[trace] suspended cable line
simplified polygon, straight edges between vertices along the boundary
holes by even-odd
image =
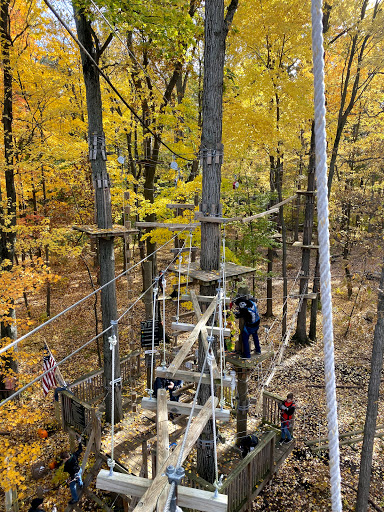
[[[52,5],[48,0],[43,0],[44,2],[62,25],[64,27],[75,42],[88,58],[114,92],[133,115],[152,136],[162,145],[169,150],[172,154],[178,158],[188,161],[193,162],[194,159],[187,158],[177,153],[169,146],[152,130],[147,126],[144,121],[129,104],[108,77],[99,66],[91,55],[82,44],[74,34]]]
[[[112,283],[125,275],[139,265],[145,261],[157,252],[164,247],[182,233],[188,229],[186,228],[179,233],[175,235],[161,246],[159,247],[149,255],[144,258],[111,280],[81,299],[64,310],[31,331],[30,331],[13,342],[0,349],[0,355],[21,342],[30,336],[36,333],[49,324],[82,303],[89,298],[93,296],[100,291]]]

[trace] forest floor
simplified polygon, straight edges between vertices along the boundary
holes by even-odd
[[[318,340],[303,348],[292,343],[286,349],[283,363],[277,370],[268,390],[283,397],[288,390],[293,392],[298,407],[295,426],[296,447],[273,480],[253,504],[253,511],[330,511],[329,472],[328,458],[324,455],[313,454],[303,443],[307,440],[326,436],[326,413],[323,352],[321,333],[321,315],[319,314]],[[363,428],[365,416],[373,334],[376,321],[377,293],[382,262],[380,255],[366,257],[356,253],[351,261],[354,280],[353,295],[349,300],[340,259],[336,259],[332,266],[332,282],[337,392],[339,424],[340,433]],[[32,337],[24,345],[27,352],[40,353],[44,341],[48,342],[57,362],[95,335],[94,296],[64,315]],[[52,286],[52,317],[92,291],[86,266],[68,261],[56,269],[63,277]],[[343,509],[352,511],[355,503],[359,464],[362,442],[340,448],[342,480]],[[96,343],[92,343],[60,368],[68,383],[98,367]],[[129,351],[133,340],[139,345],[140,321],[145,319],[144,305],[140,300],[131,313],[132,328],[124,318],[119,326],[121,356]],[[384,507],[383,477],[384,440],[375,440],[370,497],[379,506]],[[23,394],[21,401],[39,409],[41,420],[39,427],[48,427],[53,422],[53,406],[50,394],[45,400],[36,385],[32,392]],[[68,436],[59,430],[43,442],[43,449],[40,459],[46,464],[57,456],[60,451],[68,447]],[[277,278],[274,282],[274,313],[277,319],[269,336],[278,344],[282,303],[282,281]],[[45,295],[41,294],[29,300],[32,317],[38,323],[44,319]],[[127,296],[127,284],[125,278],[117,280],[118,314],[122,314],[131,302]],[[65,486],[46,493],[47,511],[53,503],[60,504],[69,498],[69,489]],[[259,299],[259,309],[261,314],[265,311],[266,281],[257,279],[254,293]],[[288,266],[292,283],[298,271],[299,251],[291,248]],[[37,486],[51,487],[52,473],[35,483],[28,477],[30,495],[34,496]],[[137,267],[134,275],[133,296],[138,297],[142,291],[141,269]],[[250,381],[250,396],[257,396],[259,375],[255,371]],[[41,362],[26,369],[26,380],[40,373]],[[159,269],[168,264],[171,258],[170,252],[162,252],[159,259]],[[263,349],[264,336],[263,327],[272,325],[273,319],[262,318],[260,337]],[[169,324],[177,306],[168,303],[165,324]],[[83,500],[81,510],[97,510],[95,503]],[[251,425],[261,414],[253,405],[250,410]],[[288,321],[297,306],[297,300],[291,299],[288,311]],[[19,318],[26,314],[24,304],[20,301],[17,312]],[[276,275],[280,272],[281,261],[278,256],[274,262]],[[379,404],[379,423],[384,414],[383,400]],[[117,257],[117,272],[121,272],[121,263]],[[138,388],[139,394],[144,388],[144,378]],[[36,461],[26,462],[27,473],[31,464]],[[28,510],[26,504],[20,510]]]

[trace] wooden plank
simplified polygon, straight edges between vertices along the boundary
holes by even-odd
[[[237,367],[248,368],[254,368],[258,364],[263,361],[273,356],[274,352],[272,351],[266,351],[259,355],[252,354],[250,359],[243,359],[240,355],[232,354],[226,354],[226,361]]]
[[[319,249],[319,245],[303,245],[303,242],[297,241],[295,242],[293,242],[292,247],[295,247],[309,249]]]
[[[190,415],[192,408],[192,403],[179,402],[173,401],[167,401],[167,406],[168,412],[171,412],[175,414]],[[143,397],[141,404],[142,408],[148,410],[157,411],[157,400],[153,398]],[[216,416],[216,420],[223,421],[230,421],[230,411],[225,409],[217,408],[215,412]],[[194,412],[194,416],[198,415],[198,413],[204,408],[200,405],[195,405]]]
[[[197,295],[197,300],[202,303],[211,303],[214,298],[214,296],[205,296]],[[188,294],[182,294],[184,295],[180,295],[180,301],[190,301],[192,300],[190,295]],[[229,297],[228,296],[225,300],[225,303],[228,304],[231,302],[231,298]]]
[[[202,313],[194,290],[191,290],[190,293],[192,302],[197,320],[199,321],[202,317]],[[206,353],[208,349],[208,333],[206,325],[201,329],[201,339],[204,347]],[[220,374],[218,370],[216,359],[212,363],[212,370],[214,378],[220,378]],[[225,337],[225,329],[223,328],[223,333]],[[231,334],[230,328],[229,331],[229,338]],[[214,330],[215,329],[211,329],[212,335]],[[219,333],[220,335],[220,328]]]
[[[158,474],[161,467],[169,455],[169,439],[168,422],[167,399],[167,390],[159,388],[157,396],[158,405],[157,412],[157,453],[156,470]],[[167,499],[170,487],[168,483],[159,497],[157,505],[157,512],[163,512]]]
[[[194,210],[196,207],[197,206],[193,204],[189,204],[183,203],[185,204],[167,204],[166,207],[170,209],[187,209]]]
[[[318,294],[316,293],[307,293],[309,294],[304,294],[304,299],[311,299],[313,300],[317,298],[318,296]],[[292,294],[288,296],[291,298],[301,298],[301,295],[299,294]]]
[[[177,274],[188,275],[190,279],[194,279],[206,283],[214,283],[222,278],[222,271],[217,270],[205,271],[201,270],[199,261],[193,262],[188,265],[172,265],[169,269]],[[235,278],[256,272],[255,268],[240,265],[230,262],[225,262],[225,273],[227,279]]]
[[[175,223],[170,223],[150,222],[136,222],[136,227],[142,229],[152,229],[163,228],[168,229],[171,231],[179,231],[195,229],[200,227],[200,223],[179,224]]]
[[[175,254],[191,252],[193,253],[198,251],[199,249],[198,247],[194,247],[188,248],[190,247],[185,247],[183,248],[171,248],[170,251],[171,253]]]
[[[181,380],[184,382],[189,382],[198,383],[200,379],[201,373],[197,372],[193,372],[185,370],[178,370],[173,376],[175,380]],[[155,374],[156,377],[167,378],[167,370],[160,367],[156,369]],[[210,384],[210,375],[205,372],[202,376],[202,384]],[[223,387],[230,387],[232,379],[228,376],[223,377]],[[215,378],[215,384],[220,384],[220,380]]]
[[[181,454],[181,465],[189,454],[206,425],[212,414],[212,397],[210,397],[197,416],[192,422],[184,447],[182,454],[181,453],[182,444],[175,449],[169,456],[153,481],[152,484],[142,497],[134,510],[137,512],[152,512],[156,505],[158,497],[168,482],[167,478],[164,474],[168,465],[176,466]],[[214,404],[216,408],[218,401],[217,397],[214,397]]]
[[[173,361],[168,368],[168,377],[172,378],[174,374],[180,367],[193,345],[195,343],[199,336],[201,329],[207,322],[213,313],[216,307],[216,296],[199,321],[196,325],[191,333],[186,340]]]
[[[130,495],[141,498],[151,485],[151,480],[132,475],[126,475],[115,473],[109,478],[109,470],[101,470],[96,481],[96,487],[99,489],[124,495]],[[200,510],[206,512],[227,512],[227,495],[219,494],[218,498],[214,498],[214,493],[209,491],[194,489],[183,486],[178,486],[178,506],[186,508]]]
[[[201,212],[195,212],[195,217],[194,215],[195,220],[200,220],[198,221],[203,222],[221,224],[225,224],[232,221],[230,220],[232,219],[227,218],[211,216],[206,216]]]
[[[195,325],[193,324],[178,322],[172,322],[171,327],[173,331],[188,332],[194,331]],[[219,336],[220,334],[221,329],[218,327],[213,327],[209,326],[209,333],[211,333],[211,331],[213,336]],[[230,337],[231,332],[229,328],[223,328],[224,337]]]

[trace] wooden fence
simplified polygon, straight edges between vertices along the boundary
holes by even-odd
[[[91,404],[104,397],[104,370],[100,369],[89,373],[76,380],[67,387],[76,397],[85,402]],[[140,350],[135,350],[128,355],[121,359],[120,364],[121,376],[123,385],[130,381],[131,378],[137,378],[140,374]]]
[[[280,432],[281,424],[281,412],[278,405],[284,401],[284,398],[266,391],[263,391],[263,405],[262,422],[271,426],[279,430]],[[290,427],[289,429],[292,435],[294,424],[294,418],[290,420]]]

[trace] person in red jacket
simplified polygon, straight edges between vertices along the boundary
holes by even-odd
[[[279,408],[281,412],[281,437],[280,444],[287,443],[291,442],[293,438],[290,431],[291,422],[295,411],[296,406],[293,399],[293,393],[288,393],[286,400],[279,404]]]

